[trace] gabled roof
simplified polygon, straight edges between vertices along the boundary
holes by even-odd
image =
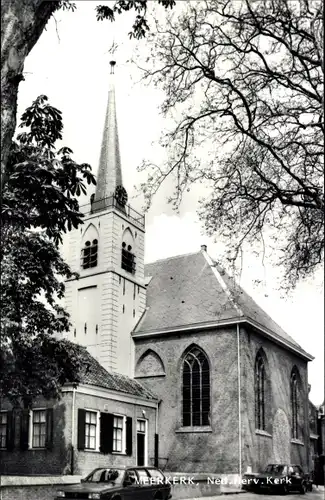
[[[254,301],[229,275],[203,251],[196,253],[182,255],[154,262],[145,266],[145,275],[152,278],[147,287],[147,309],[137,325],[133,334],[134,338],[145,335],[158,333],[162,334],[172,331],[193,328],[201,328],[226,324],[234,324],[240,322],[248,322],[258,330],[271,337],[309,359],[314,359],[303,350],[295,340],[291,337],[260,307]]]
[[[84,369],[80,376],[80,383],[83,384],[99,387],[110,390],[150,400],[157,400],[157,397],[147,389],[140,383],[135,380],[121,374],[113,372],[107,372],[94,357],[90,355],[86,348],[82,346],[78,346]]]

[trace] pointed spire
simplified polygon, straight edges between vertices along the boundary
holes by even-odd
[[[94,201],[102,200],[113,195],[117,186],[122,186],[122,176],[119,143],[117,123],[115,97],[114,74],[115,61],[110,62],[111,73],[108,96],[108,101],[104,126],[102,143],[97,178],[97,183]]]

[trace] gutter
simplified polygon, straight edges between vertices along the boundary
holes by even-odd
[[[255,329],[260,333],[261,333],[282,347],[284,347],[307,361],[313,361],[314,357],[288,341],[280,337],[276,334],[264,327],[257,322],[248,317],[242,316],[244,317],[236,317],[228,319],[199,323],[188,325],[181,325],[169,328],[139,332],[133,331],[132,336],[134,340],[160,336],[163,335],[176,334],[181,332],[194,331],[198,331],[208,329],[213,329],[224,326],[231,326],[238,323],[247,324]]]
[[[241,370],[240,347],[240,328],[238,322],[236,326],[237,338],[237,364],[238,386],[238,443],[239,465],[239,475],[241,480],[242,474],[242,446],[241,429],[242,425],[241,414]]]
[[[76,395],[76,389],[77,388],[73,387],[72,404],[72,409],[71,436],[71,463],[70,467],[71,471],[71,475],[75,474],[74,473],[74,457],[75,437],[75,415]]]
[[[159,435],[158,431],[159,421],[159,406],[161,402],[161,400],[157,401],[156,409],[155,428],[154,455],[154,465],[155,467],[159,467]]]

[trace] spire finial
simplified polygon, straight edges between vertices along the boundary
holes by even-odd
[[[114,74],[114,68],[116,64],[116,61],[112,60],[110,62],[110,74]]]

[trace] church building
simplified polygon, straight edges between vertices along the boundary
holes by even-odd
[[[79,387],[64,387],[62,400],[55,402],[38,400],[32,410],[20,412],[4,406],[0,414],[1,473],[85,474],[100,465],[154,465],[171,472],[210,473],[240,476],[248,470],[258,471],[271,462],[294,462],[309,470],[308,363],[313,359],[240,288],[222,268],[221,264],[212,259],[204,245],[196,252],[144,264],[145,217],[129,206],[127,193],[123,185],[117,122],[114,83],[111,76],[97,180],[96,192],[82,209],[85,223],[68,235],[69,240],[64,257],[71,268],[79,273],[79,278],[66,281],[65,306],[72,324],[68,338],[79,345],[84,361],[84,371]]]

